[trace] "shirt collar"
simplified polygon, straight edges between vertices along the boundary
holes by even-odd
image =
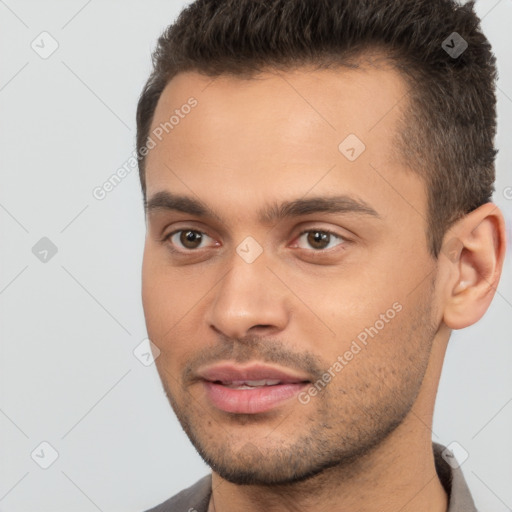
[[[451,451],[443,445],[434,442],[433,445],[435,465],[438,476],[449,498],[448,512],[477,512],[474,502],[461,469],[456,459]]]

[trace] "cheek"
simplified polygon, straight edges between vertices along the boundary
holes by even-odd
[[[162,340],[166,337],[166,334],[176,321],[176,316],[180,313],[177,298],[181,296],[180,281],[174,279],[168,268],[165,268],[154,253],[146,247],[144,254],[142,269],[142,300],[145,319],[148,332],[150,339],[159,346],[162,344]]]
[[[413,376],[422,371],[429,352],[428,333],[426,329],[430,313],[425,309],[426,289],[420,294],[421,300],[401,289],[397,276],[378,279],[367,274],[360,282],[356,277],[332,279],[325,283],[320,292],[318,287],[311,288],[306,297],[315,313],[329,329],[325,327],[318,321],[311,322],[304,316],[298,315],[300,339],[308,344],[307,348],[322,359],[327,369],[338,362],[334,389],[340,386],[345,389],[354,387],[363,393],[366,388],[380,386],[379,381],[383,378],[384,384],[392,388],[402,386],[401,382],[415,383]],[[394,278],[396,286],[391,285]],[[300,293],[306,293],[305,287]]]
[[[170,264],[166,251],[150,240],[146,240],[142,266],[142,298],[145,314],[156,321],[160,320],[171,321],[173,317],[178,316],[193,288],[187,287],[183,277],[184,272]]]
[[[336,340],[336,348],[330,350],[329,364],[333,365],[336,361],[340,363],[335,370],[336,375],[331,391],[334,394],[340,391],[349,393],[355,401],[377,410],[384,404],[391,404],[393,397],[412,398],[417,393],[428,363],[433,333],[428,329],[429,311],[425,308],[419,316],[417,306],[397,307],[383,311],[383,317],[371,315],[367,322],[352,323]],[[421,325],[420,316],[423,320],[425,325]]]
[[[161,255],[146,249],[144,255],[142,270],[142,300],[148,338],[160,349],[160,354],[156,361],[157,366],[163,371],[162,376],[166,379],[170,378],[168,374],[176,375],[189,358],[200,351],[201,347],[196,346],[197,340],[201,338],[198,334],[197,312],[201,306],[200,302],[205,292],[196,278],[186,276],[183,270],[171,267],[162,260]]]
[[[381,279],[377,279],[378,275],[372,276],[370,272],[351,268],[349,273],[340,271],[338,275],[318,276],[296,280],[297,286],[294,290],[297,296],[304,299],[304,304],[296,304],[304,314],[297,310],[295,321],[299,323],[305,339],[313,343],[309,349],[329,355],[338,354],[348,349],[352,340],[376,323],[380,326],[382,321],[381,315],[385,315],[385,320],[392,321],[396,315],[396,310],[392,307],[397,301],[399,296],[389,284]]]

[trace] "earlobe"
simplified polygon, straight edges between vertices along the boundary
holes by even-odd
[[[469,213],[456,223],[445,236],[445,240],[439,262],[446,267],[445,275],[449,276],[446,281],[445,294],[444,321],[449,328],[456,329],[467,327],[477,322],[487,310],[495,293],[501,274],[505,252],[505,225],[502,213],[497,206],[491,203],[487,203]]]

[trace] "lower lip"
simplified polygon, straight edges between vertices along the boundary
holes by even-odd
[[[221,384],[208,381],[204,381],[204,386],[209,400],[219,409],[225,412],[243,414],[253,414],[265,412],[275,408],[287,400],[297,395],[303,388],[307,386],[307,383],[291,383],[260,387],[252,389],[237,389],[228,387]]]

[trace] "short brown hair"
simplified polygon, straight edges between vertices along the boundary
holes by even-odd
[[[373,49],[381,50],[401,72],[409,87],[409,101],[396,137],[397,147],[404,163],[422,176],[427,186],[428,202],[427,234],[431,255],[438,257],[445,232],[456,220],[490,200],[494,191],[496,115],[495,81],[497,77],[496,62],[489,43],[480,28],[480,21],[474,10],[474,0],[461,5],[452,0],[197,0],[182,11],[176,22],[168,27],[160,37],[153,55],[153,70],[140,96],[137,111],[137,146],[141,187],[146,201],[144,152],[157,103],[167,83],[180,72],[195,71],[211,77],[227,74],[249,78],[269,68],[286,69],[308,64],[325,67],[335,64],[353,66],[358,57]],[[459,55],[448,51],[457,44],[464,51]]]

